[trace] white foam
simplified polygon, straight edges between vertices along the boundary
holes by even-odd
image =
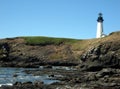
[[[4,84],[0,84],[0,87],[4,85],[9,86],[13,86],[13,84],[11,83],[8,83]]]

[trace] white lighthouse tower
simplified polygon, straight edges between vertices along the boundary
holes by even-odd
[[[97,29],[96,38],[99,38],[104,37],[103,30],[103,20],[104,22],[102,15],[102,13],[99,13],[99,16],[97,20]]]

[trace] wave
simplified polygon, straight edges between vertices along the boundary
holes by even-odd
[[[7,83],[5,84],[0,84],[0,88],[2,86],[13,86],[13,84],[11,83]]]

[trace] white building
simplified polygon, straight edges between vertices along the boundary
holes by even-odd
[[[102,13],[99,13],[99,16],[97,20],[97,29],[96,38],[106,37],[105,36],[105,34],[103,34],[103,22],[104,20],[102,16]]]

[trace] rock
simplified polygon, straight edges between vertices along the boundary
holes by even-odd
[[[14,73],[13,77],[17,77],[19,75],[15,74]]]
[[[75,78],[71,80],[70,79],[70,83],[81,83],[81,82],[80,78]]]
[[[25,85],[31,85],[33,83],[29,81],[30,82],[25,82],[21,84]]]
[[[42,81],[35,81],[34,84],[36,87],[42,87],[44,84],[44,82]]]
[[[7,57],[9,56],[10,47],[9,47],[8,43],[4,42],[6,43],[2,42],[4,43],[0,43],[0,60],[5,62],[9,61]]]
[[[115,70],[110,68],[105,68],[103,69],[96,74],[96,77],[101,78],[99,77],[103,77],[107,75],[110,76],[114,74],[115,72]]]
[[[81,67],[82,65],[82,69],[88,71],[98,71],[102,69],[103,68],[111,68],[109,67],[116,68],[120,68],[120,43],[116,43],[116,44],[113,42],[106,42],[99,44],[99,45],[89,49],[81,56],[81,60],[83,61]]]
[[[56,75],[53,74],[49,75],[49,77],[56,77],[54,76]]]
[[[88,73],[86,80],[89,81],[97,81],[99,79],[97,78],[95,73],[90,73],[89,75]]]
[[[104,86],[105,88],[105,86],[109,87],[113,87],[119,85],[115,83],[102,83],[102,81],[100,85]]]
[[[23,84],[20,82],[16,82],[12,85],[21,86]]]

